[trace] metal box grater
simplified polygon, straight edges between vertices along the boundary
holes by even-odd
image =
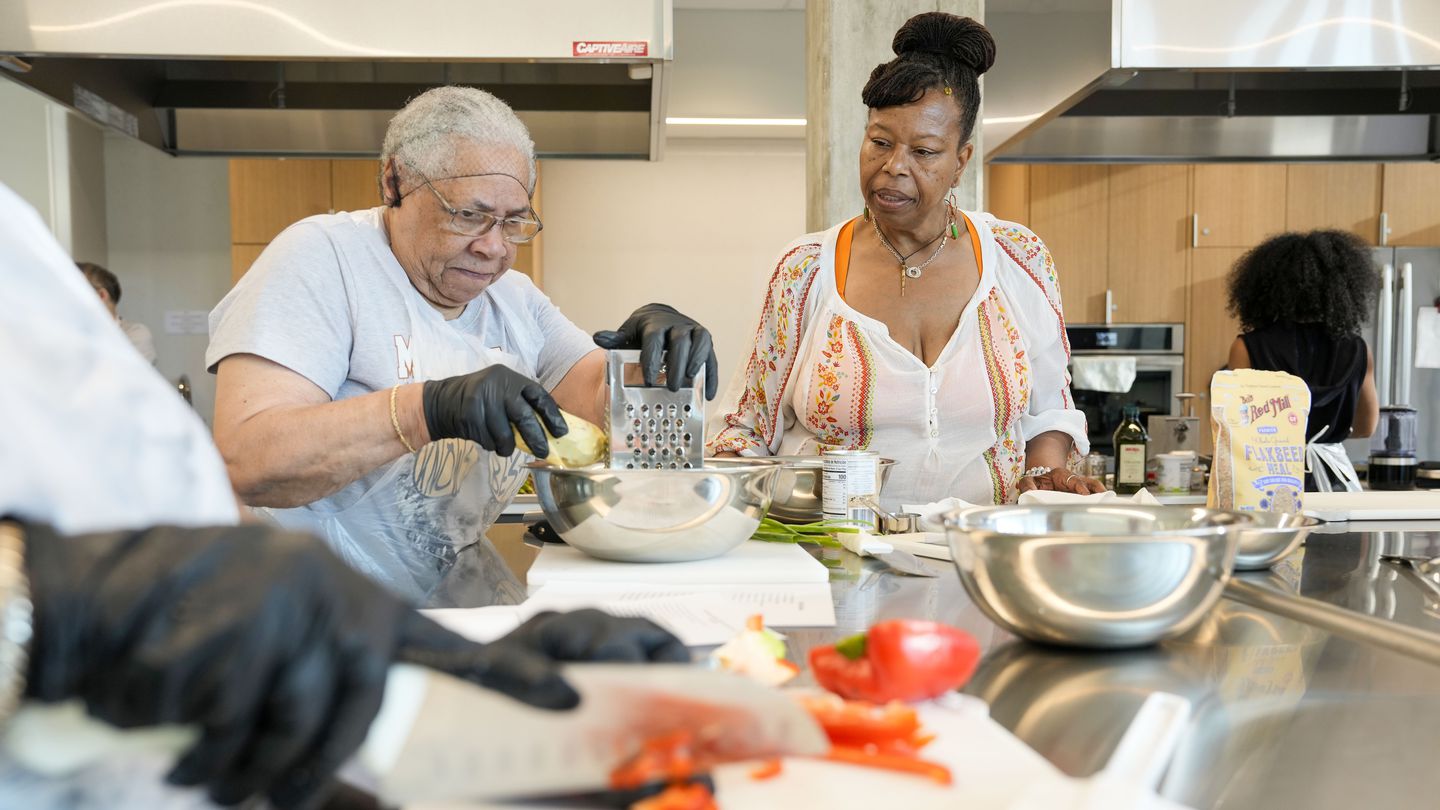
[[[678,469],[703,467],[704,413],[702,393],[700,387],[682,387],[674,393],[664,386],[665,378],[662,373],[659,386],[644,386],[638,350],[614,350],[607,353],[609,387],[608,421],[610,441],[610,465],[612,469]],[[705,380],[704,365],[694,380]]]

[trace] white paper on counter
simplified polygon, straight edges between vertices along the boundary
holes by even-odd
[[[704,646],[721,644],[743,631],[747,612],[718,595],[698,593],[652,592],[643,596],[635,593],[619,595],[593,592],[586,593],[581,589],[566,590],[553,583],[536,592],[520,606],[528,616],[546,610],[567,611],[585,608],[596,608],[616,616],[648,619],[668,630],[688,646]]]
[[[611,582],[690,586],[703,585],[827,583],[829,578],[828,569],[798,545],[748,541],[722,556],[691,562],[659,563],[627,563],[597,559],[567,545],[547,544],[542,548],[526,575],[528,591],[532,594],[547,584],[562,582]]]
[[[1416,368],[1440,368],[1440,310],[1433,306],[1421,306],[1418,311],[1415,322],[1415,332],[1414,363]]]
[[[643,583],[557,581],[547,584],[524,604],[528,605],[543,594],[548,599],[590,600],[611,605],[623,605],[628,602],[643,602],[660,598],[698,599],[709,605],[723,603],[726,607],[717,610],[727,617],[737,617],[740,629],[749,615],[761,614],[769,627],[829,627],[835,624],[833,597],[828,582],[791,584],[720,584],[686,585]]]
[[[720,596],[686,596],[682,598],[677,594],[653,594],[651,598],[618,600],[599,594],[559,594],[543,589],[520,606],[494,606],[465,609],[433,609],[420,612],[443,626],[473,641],[487,644],[514,630],[524,621],[542,611],[571,611],[586,608],[599,609],[616,616],[646,618],[668,630],[689,647],[722,644],[743,630],[746,614]]]
[[[419,612],[446,628],[473,641],[481,643],[489,643],[507,634],[517,628],[526,616],[518,606],[505,605],[474,608],[440,609],[426,609]]]

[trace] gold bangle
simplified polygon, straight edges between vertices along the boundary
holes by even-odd
[[[390,417],[393,428],[397,436],[409,452],[413,454],[417,452],[414,447],[403,434],[398,418],[396,403],[396,398],[400,385],[397,385],[391,389],[390,398]]]
[[[25,566],[25,534],[19,525],[9,522],[0,522],[0,723],[4,723],[17,709],[24,694],[30,645],[33,633],[33,608]]]

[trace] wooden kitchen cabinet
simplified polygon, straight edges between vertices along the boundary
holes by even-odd
[[[331,161],[304,159],[233,159],[229,162],[231,230],[231,243],[266,244],[285,228],[304,217],[331,211]]]
[[[360,159],[342,160],[329,160],[331,173],[330,198],[330,211],[350,211],[368,209],[382,204],[378,180],[379,160]]]
[[[1383,199],[1381,209],[1390,232],[1383,244],[1394,246],[1440,246],[1440,165],[1433,163],[1390,163],[1383,166]]]
[[[245,274],[267,245],[232,243],[231,247],[232,269],[232,286]]]
[[[1109,166],[1090,164],[1036,164],[1029,167],[1029,226],[1046,244],[1053,257],[1061,289],[1065,320],[1072,323],[1096,323],[1104,321],[1104,295],[1107,282],[1109,222]]]
[[[1201,453],[1208,454],[1213,450],[1213,440],[1209,424],[1209,388],[1212,375],[1227,365],[1230,346],[1240,331],[1239,323],[1228,312],[1228,276],[1236,261],[1246,252],[1246,248],[1199,248],[1192,251],[1190,300],[1186,322],[1185,349],[1186,391],[1204,395],[1203,399],[1197,400],[1192,413],[1201,419]]]
[[[1193,167],[1193,213],[1195,217],[1194,245],[1201,248],[1218,247],[1252,247],[1286,228],[1286,182],[1287,166],[1283,164],[1198,164]]]
[[[1208,393],[1211,375],[1227,365],[1229,349],[1240,330],[1239,323],[1228,313],[1228,277],[1235,263],[1247,250],[1242,248],[1202,248],[1193,250],[1191,292],[1185,339],[1186,390],[1196,393]],[[1199,409],[1196,413],[1208,413],[1208,409]]]
[[[1381,203],[1381,168],[1378,164],[1355,163],[1332,164],[1292,164],[1287,167],[1285,230],[1304,232],[1317,229],[1338,229],[1352,232],[1368,244],[1378,244]]]
[[[378,180],[379,162],[371,159],[235,159],[230,161],[230,183],[232,284],[241,278],[268,244],[279,232],[300,219],[317,214],[368,209],[381,204]],[[531,242],[520,246],[512,268],[529,276],[539,286],[543,279],[541,255],[543,234]],[[537,182],[533,202],[538,209],[540,203],[540,170],[537,164]]]
[[[1030,166],[1026,164],[992,164],[987,166],[986,179],[986,210],[999,219],[1030,226],[1029,193],[1029,178]]]
[[[1113,297],[1112,320],[1117,323],[1180,323],[1185,321],[1190,228],[1189,214],[1189,167],[1185,165],[1116,165],[1109,168],[1109,248],[1107,288]]]

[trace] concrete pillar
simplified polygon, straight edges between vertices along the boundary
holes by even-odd
[[[893,35],[906,20],[918,13],[938,10],[983,20],[984,0],[806,0],[807,99],[807,228],[812,231],[824,229],[860,212],[863,205],[859,189],[858,153],[868,112],[859,97],[873,67],[894,57],[890,45]],[[978,120],[974,131],[975,154],[954,194],[961,209],[981,209],[983,172],[981,130]]]

